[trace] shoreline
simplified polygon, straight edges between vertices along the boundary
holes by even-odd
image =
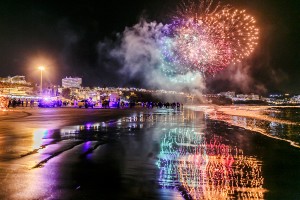
[[[90,122],[101,122],[131,115],[136,112],[141,112],[150,113],[155,109],[149,109],[141,107],[119,109],[115,108],[103,109],[105,108],[96,108],[90,109],[69,107],[55,108],[42,108],[36,107],[32,108],[28,107],[19,107],[17,108],[10,108],[0,112],[0,124],[3,122],[10,122],[24,124],[22,119],[27,117],[36,119],[38,118],[41,122],[38,124],[31,124],[31,128],[44,128],[54,130],[62,128],[66,126],[81,125]],[[262,115],[257,115],[258,112],[268,108],[281,108],[286,106],[235,106],[200,105],[194,105],[192,106],[188,105],[183,109],[189,109],[203,112],[208,115],[209,119],[212,120],[225,122],[229,126],[234,126],[258,133],[262,135],[276,140],[280,140],[288,143],[293,147],[300,148],[300,144],[297,142],[271,135],[264,129],[257,126],[253,127],[245,125],[234,123],[231,118],[235,116],[264,121],[280,123],[290,125],[299,125],[299,123],[289,122],[288,120],[284,120],[268,117],[267,118]],[[49,122],[43,115],[54,117],[52,116],[58,113],[58,117],[54,118],[54,121]],[[218,117],[212,114],[215,112],[221,112],[223,117]],[[68,110],[72,112],[76,112],[78,116],[73,116],[67,112]],[[64,117],[68,117],[68,119],[60,119],[60,116]],[[296,107],[300,109],[300,106]],[[199,106],[201,109],[197,109]],[[24,126],[28,128],[28,125]]]
[[[300,143],[292,140],[281,138],[277,136],[270,135],[266,130],[257,126],[251,126],[240,123],[237,123],[231,118],[236,117],[242,117],[247,119],[252,120],[264,121],[269,123],[273,122],[288,125],[300,125],[299,121],[298,123],[267,116],[260,113],[261,111],[265,111],[269,108],[300,108],[300,106],[275,106],[243,105],[219,106],[217,105],[196,105],[189,108],[195,111],[201,111],[207,114],[210,120],[220,121],[224,122],[230,126],[233,126],[245,129],[246,130],[255,132],[272,139],[283,141],[289,143],[290,146],[300,149]]]

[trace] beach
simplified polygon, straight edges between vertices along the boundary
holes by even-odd
[[[184,109],[148,109],[144,108],[124,109],[32,108],[19,108],[1,112],[0,117],[0,181],[2,186],[0,190],[0,199],[255,199],[298,199],[300,188],[300,150],[286,141],[267,136],[213,117],[209,117],[206,111],[184,107]]]

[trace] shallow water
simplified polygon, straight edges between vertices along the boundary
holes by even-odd
[[[264,112],[265,114],[276,118],[284,120],[288,120],[290,121],[299,123],[300,121],[300,108],[299,106],[295,107],[297,106],[293,107],[272,107],[268,109]]]
[[[249,130],[258,132],[264,135],[278,140],[282,140],[287,142],[295,147],[300,148],[300,124],[299,117],[300,107],[282,107],[260,106],[249,106],[245,105],[243,106],[219,106],[215,107],[211,106],[191,106],[191,109],[197,111],[201,111],[205,113],[206,118],[214,120],[226,122],[226,123]]]

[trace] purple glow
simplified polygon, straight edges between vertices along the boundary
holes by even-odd
[[[92,123],[87,123],[85,126],[87,130],[90,130],[91,129]]]
[[[89,150],[90,148],[92,143],[90,142],[92,141],[88,141],[84,143],[83,148],[84,153],[85,152]]]

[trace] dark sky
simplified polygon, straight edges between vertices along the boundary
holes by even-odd
[[[138,87],[142,87],[138,80],[124,84],[118,74],[102,66],[101,60],[97,51],[99,42],[114,41],[117,33],[122,33],[126,26],[130,27],[137,23],[141,15],[149,21],[168,22],[170,14],[181,0],[125,0],[119,1],[111,0],[107,1],[85,0],[72,3],[65,3],[61,1],[25,0],[27,1],[1,0],[0,5],[0,77],[11,75],[25,75],[27,80],[39,83],[39,72],[36,67],[44,64],[47,68],[44,74],[45,83],[61,84],[61,78],[68,76],[76,76],[83,77],[83,84],[87,86],[127,86],[136,83]],[[273,91],[300,92],[299,82],[300,68],[300,2],[296,0],[227,0],[224,4],[228,3],[237,8],[244,8],[256,18],[260,31],[260,42],[255,52],[245,63],[241,69],[231,68],[225,70],[215,76],[207,79],[206,84],[210,91],[239,90],[247,92],[265,91]],[[238,82],[241,78],[246,84],[241,88]]]

